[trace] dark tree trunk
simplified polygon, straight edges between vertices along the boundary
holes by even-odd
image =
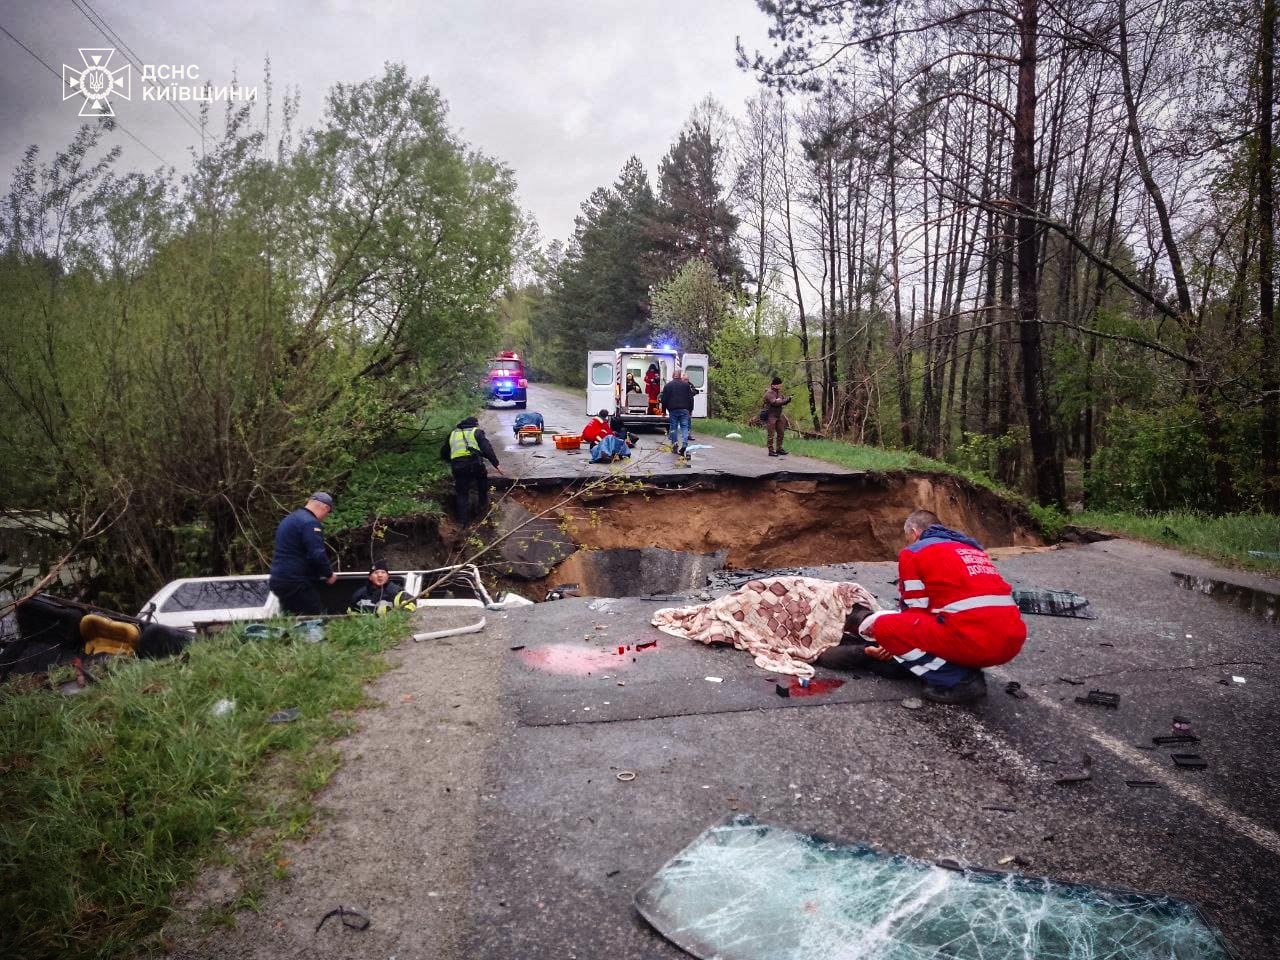
[[[1037,226],[1032,216],[1036,210],[1035,136],[1038,0],[1021,0],[1020,43],[1012,168],[1012,181],[1014,200],[1021,215],[1017,219],[1017,272],[1018,290],[1017,311],[1022,364],[1022,388],[1032,456],[1034,496],[1043,505],[1065,507],[1063,470],[1044,394],[1039,297]]]
[[[1261,385],[1263,393],[1261,438],[1264,506],[1272,512],[1280,511],[1280,367],[1277,363],[1274,288],[1274,183],[1273,133],[1276,0],[1263,0],[1260,51],[1258,162],[1258,202],[1259,224],[1258,251],[1259,286],[1259,320],[1262,340]]]

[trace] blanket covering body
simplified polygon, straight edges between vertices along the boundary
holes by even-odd
[[[783,576],[751,581],[725,596],[702,605],[657,610],[650,622],[662,632],[708,644],[725,644],[752,653],[756,664],[765,670],[804,677],[815,674],[811,662],[824,651],[840,643],[845,619],[855,605],[862,604],[874,610],[881,609],[874,596],[859,584],[793,576]]]

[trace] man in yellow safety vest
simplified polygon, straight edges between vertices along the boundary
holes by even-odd
[[[475,417],[467,417],[458,423],[441,448],[441,457],[450,464],[455,490],[457,520],[460,526],[467,526],[471,520],[471,492],[475,490],[477,501],[476,517],[483,518],[489,509],[489,479],[485,464],[486,459],[501,474],[498,457]]]

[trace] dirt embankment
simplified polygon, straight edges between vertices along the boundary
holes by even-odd
[[[727,478],[673,488],[653,488],[572,504],[555,518],[580,547],[601,550],[654,547],[705,554],[725,550],[731,568],[761,568],[894,559],[903,545],[902,521],[915,508],[931,509],[945,524],[963,530],[989,547],[1041,545],[1033,520],[1022,509],[986,489],[953,476],[898,472],[812,480],[745,481]],[[537,514],[563,497],[563,491],[524,490],[514,494],[527,509]]]

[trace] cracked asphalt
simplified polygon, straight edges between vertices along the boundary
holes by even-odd
[[[1197,902],[1242,959],[1280,956],[1280,802],[1275,785],[1280,738],[1275,672],[1280,629],[1250,612],[1177,586],[1172,571],[1215,576],[1277,590],[1280,584],[1133,542],[1117,541],[1001,554],[996,563],[1015,585],[1074,590],[1088,597],[1095,620],[1029,617],[1030,640],[1017,660],[989,674],[989,698],[978,706],[902,708],[913,684],[855,675],[831,695],[785,700],[745,653],[676,640],[647,625],[659,602],[624,597],[603,605],[584,597],[489,615],[484,633],[404,648],[372,692],[387,704],[342,745],[343,767],[319,799],[316,831],[292,851],[293,875],[266,890],[259,913],[240,915],[240,929],[185,943],[178,955],[247,957],[562,958],[613,960],[683,956],[634,913],[632,895],[707,826],[736,811],[788,828],[870,843],[884,851],[1000,869],[1013,856],[1027,875],[1174,895]],[[856,580],[887,601],[894,596],[894,563],[852,563],[806,573]],[[1173,734],[1173,717],[1188,720],[1207,768],[1181,770],[1152,738]],[[374,922],[364,933],[313,924],[338,901],[366,910]],[[1117,710],[1075,702],[1091,688],[1119,695]],[[1062,786],[1056,780],[1081,770],[1090,756],[1092,779]],[[1013,679],[1028,696],[1018,700],[1003,689]]]

